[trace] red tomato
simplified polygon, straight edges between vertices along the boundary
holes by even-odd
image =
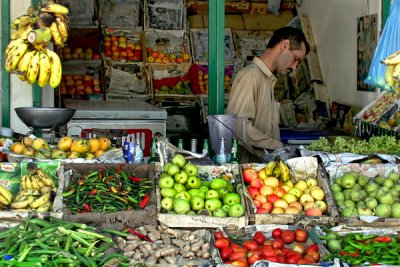
[[[271,247],[273,240],[265,240],[264,245],[270,245]]]
[[[318,245],[314,244],[311,245],[307,248],[306,253],[307,255],[310,251],[314,251],[318,252],[319,250]]]
[[[233,247],[227,247],[223,248],[220,252],[220,254],[223,261],[224,259],[224,261],[229,259],[230,255],[234,252],[232,248]]]
[[[313,258],[315,262],[319,262],[320,260],[320,254],[316,251],[309,251],[306,256],[308,255],[312,257]]]
[[[264,257],[275,256],[275,252],[273,248],[271,247],[273,246],[265,245],[261,248],[261,249]]]
[[[285,255],[288,257],[295,256],[301,258],[302,258],[302,254],[298,252],[291,250]]]
[[[272,244],[272,248],[277,249],[281,249],[283,248],[285,243],[284,242],[282,239],[278,238],[279,239],[275,239]]]
[[[306,255],[302,258],[308,260],[312,263],[315,263],[316,262],[314,258],[310,255]]]
[[[306,265],[307,264],[314,263],[308,259],[302,258],[304,259],[301,259],[296,263],[300,265]]]
[[[257,243],[253,240],[249,240],[245,241],[242,245],[242,247],[247,248],[249,250],[253,250],[258,248],[258,247]]]
[[[254,234],[253,239],[258,245],[263,245],[266,239],[264,234],[262,234],[264,233],[260,231],[256,231]]]
[[[306,248],[304,244],[300,243],[296,243],[292,246],[292,250],[301,254],[302,255],[304,255],[306,250]]]
[[[231,243],[230,247],[232,248],[234,252],[238,250],[239,249],[241,249],[241,246],[235,243]]]
[[[221,231],[215,231],[214,234],[213,233],[215,239],[217,240],[223,238],[225,238],[224,233]]]
[[[282,240],[287,244],[289,244],[293,242],[295,237],[293,232],[290,230],[286,230],[282,232]]]
[[[219,238],[221,239],[217,239],[214,243],[214,246],[219,249],[222,249],[228,247],[230,242],[229,241],[227,238]]]
[[[281,254],[282,255],[277,255],[278,258],[280,263],[286,263],[287,261],[285,255]]]
[[[274,229],[272,232],[272,236],[274,239],[281,238],[282,233],[282,229],[278,228]]]
[[[253,254],[255,255],[251,255],[247,260],[248,264],[254,264],[254,262],[262,259],[262,256],[261,255]]]
[[[266,257],[266,260],[273,262],[275,262],[279,263],[280,262],[280,258],[279,260],[278,256],[268,256],[270,257]]]
[[[240,260],[235,260],[230,263],[231,266],[244,267],[248,267],[248,265],[247,260],[243,259],[238,259]]]
[[[285,247],[282,249],[282,253],[285,255],[289,254],[287,253],[293,250],[290,249]]]
[[[237,251],[239,252],[235,252],[230,255],[229,260],[233,261],[240,260],[247,260],[247,255],[246,253],[242,251]]]
[[[292,264],[297,264],[297,263],[301,258],[302,260],[302,256],[298,253],[296,254],[292,254],[287,256],[287,263]]]
[[[262,250],[261,248],[257,248],[257,249],[252,250],[248,252],[247,251],[247,256],[248,258],[253,255],[259,255],[263,256]]]
[[[298,229],[295,230],[295,240],[298,242],[302,242],[300,243],[306,242],[307,238],[308,238],[308,234],[306,230],[298,228]]]

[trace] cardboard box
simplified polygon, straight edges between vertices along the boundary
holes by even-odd
[[[247,217],[244,215],[238,218],[228,217],[221,218],[217,217],[201,215],[184,215],[161,213],[161,200],[160,189],[157,185],[157,220],[169,227],[192,228],[209,228],[232,227],[243,228],[247,223]],[[241,196],[241,205],[245,208],[245,203],[243,193],[243,187],[241,181],[239,170],[239,166],[235,164],[228,164],[221,166],[197,166],[199,170],[199,176],[202,180],[206,180],[210,181],[214,178],[221,177],[221,175],[227,175],[235,180],[235,186],[236,192]],[[162,166],[158,163],[156,163],[156,175],[158,180],[162,172]]]
[[[260,15],[244,14],[242,15],[244,23],[245,29],[246,30],[267,30],[272,31],[287,25],[293,18],[293,13],[290,11],[282,11],[278,17],[273,14]]]
[[[228,28],[238,30],[244,30],[244,25],[243,20],[241,15],[225,15],[225,28]],[[203,18],[204,28],[207,28],[208,26],[208,15],[203,15]]]
[[[204,28],[203,16],[201,15],[189,15],[188,18],[189,24],[189,28]]]
[[[269,12],[268,9],[268,4],[266,3],[260,3],[252,2],[250,8],[250,12],[248,13],[252,14],[265,15]]]

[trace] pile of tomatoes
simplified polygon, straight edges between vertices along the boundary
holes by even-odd
[[[299,228],[293,231],[277,228],[272,231],[272,239],[267,239],[263,232],[259,231],[255,232],[252,239],[246,240],[239,245],[238,243],[234,242],[221,231],[214,232],[215,241],[214,246],[219,249],[221,258],[225,264],[229,264],[235,266],[245,267],[250,265],[259,260],[266,260],[272,262],[291,264],[307,264],[318,263],[320,260],[320,256],[317,244],[306,245],[308,234],[306,230]]]

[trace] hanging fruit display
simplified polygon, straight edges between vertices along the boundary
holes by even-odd
[[[68,38],[68,25],[69,21],[67,16],[69,12],[68,8],[52,2],[48,2],[37,10],[32,7],[28,7],[27,14],[20,16],[11,23],[10,28],[16,31],[11,36],[11,40],[6,49],[6,57],[5,70],[11,73],[17,74],[20,79],[33,85],[36,81],[41,88],[48,84],[54,89],[60,84],[62,73],[61,61],[57,53],[47,48],[49,42],[52,41],[59,48],[63,47]]]

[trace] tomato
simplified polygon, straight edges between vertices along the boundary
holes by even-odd
[[[282,229],[278,228],[277,228],[273,230],[272,233],[272,238],[277,239],[277,238],[281,238],[282,233]]]
[[[265,245],[261,248],[261,249],[264,257],[275,256],[275,252],[273,248],[271,247],[273,246]]]
[[[261,248],[257,248],[257,249],[252,250],[248,252],[247,253],[247,257],[249,257],[253,255],[259,255],[263,256],[263,253]]]
[[[219,249],[224,249],[222,248],[228,247],[230,242],[229,241],[227,238],[219,238],[221,239],[217,239],[214,243],[214,246]]]
[[[312,263],[315,263],[316,262],[314,258],[310,255],[306,255],[302,258],[308,260]]]
[[[282,249],[282,253],[285,255],[289,254],[287,253],[293,250],[290,249],[285,247]]]
[[[284,242],[283,240],[279,238],[280,239],[275,239],[272,244],[272,248],[277,249],[282,249],[284,246]]]
[[[304,244],[300,243],[296,243],[292,246],[292,250],[301,254],[302,255],[304,255],[306,250],[306,248]]]
[[[287,263],[290,264],[297,264],[297,263],[301,258],[302,260],[302,256],[298,253],[296,254],[292,254],[287,256]]]
[[[286,255],[284,255],[280,254],[282,255],[277,255],[278,258],[280,263],[286,263],[287,261],[286,257],[284,256]]]
[[[308,255],[312,257],[315,262],[319,262],[320,260],[320,254],[316,251],[309,251],[306,256]]]
[[[231,266],[243,267],[247,267],[248,265],[247,260],[243,259],[238,259],[240,260],[235,260],[230,263]]]
[[[234,252],[232,248],[233,247],[228,246],[230,247],[226,247],[221,250],[220,253],[222,260],[224,260],[224,261],[229,259],[230,255]]]
[[[235,243],[231,243],[230,247],[232,248],[234,252],[238,250],[239,249],[241,249],[241,246]]]
[[[215,231],[214,234],[213,233],[215,239],[217,240],[223,238],[225,238],[224,233],[221,231]]]
[[[266,239],[264,234],[262,234],[264,233],[260,231],[256,231],[254,234],[253,239],[258,245],[263,245]]]
[[[271,247],[273,240],[265,240],[264,245],[270,245]]]
[[[253,250],[258,248],[258,247],[257,243],[253,240],[249,240],[245,241],[242,245],[242,247],[247,248],[249,250]]]
[[[307,264],[314,263],[308,259],[302,258],[304,259],[301,259],[296,263],[300,265],[306,265]]]
[[[253,254],[255,255],[251,255],[247,260],[248,264],[254,264],[254,262],[262,259],[262,256],[261,255]]]
[[[306,250],[306,254],[307,254],[311,251],[315,251],[318,252],[319,250],[318,246],[317,244],[313,244],[309,246]]]
[[[273,262],[275,262],[279,263],[280,262],[280,258],[279,260],[278,256],[268,256],[270,257],[266,257],[266,260]]]
[[[297,257],[302,258],[302,254],[298,252],[291,250],[285,255],[288,257],[296,256]]]
[[[247,256],[246,252],[240,251],[236,252],[235,252],[230,255],[229,260],[233,261],[240,260],[240,259],[243,260],[247,260]]]
[[[295,230],[295,239],[296,241],[301,243],[306,242],[307,238],[308,238],[308,234],[306,230],[298,228],[298,229]]]
[[[287,244],[289,244],[293,242],[295,237],[294,233],[290,230],[285,230],[284,232],[283,230],[281,237],[282,235],[282,240]]]

